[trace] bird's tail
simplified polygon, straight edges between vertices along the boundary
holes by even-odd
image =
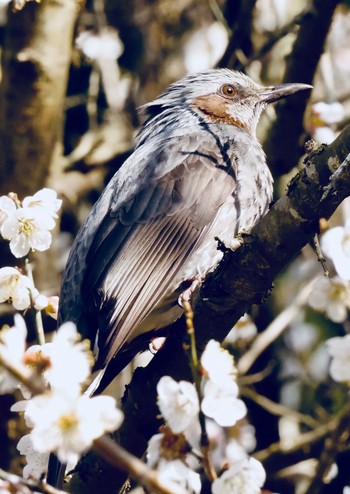
[[[67,465],[63,463],[61,463],[57,456],[51,453],[49,458],[48,467],[47,479],[47,483],[56,488],[61,488],[63,484],[65,474]]]

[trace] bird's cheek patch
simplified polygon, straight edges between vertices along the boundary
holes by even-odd
[[[233,125],[237,127],[247,129],[248,127],[246,123],[241,121],[239,118],[235,118],[229,111],[229,104],[224,98],[217,94],[210,94],[212,95],[201,96],[194,98],[191,106],[196,112],[201,114],[207,119],[211,120],[212,122]]]

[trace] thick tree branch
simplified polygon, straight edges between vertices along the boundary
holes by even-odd
[[[237,57],[237,51],[240,50],[243,54],[244,57],[250,57],[252,54],[252,38],[251,34],[253,15],[255,8],[256,0],[247,0],[239,2],[235,1],[228,2],[227,8],[228,12],[226,13],[232,31],[230,39],[225,51],[221,59],[218,63],[218,67],[225,67],[238,70],[242,70],[242,65]],[[236,11],[231,21],[230,10]]]
[[[297,81],[312,84],[314,76],[318,63],[323,51],[327,35],[332,21],[332,17],[340,0],[313,0],[313,7],[307,15],[303,16],[298,34],[291,53],[288,58],[286,71],[284,77],[284,82]],[[280,103],[277,108],[277,119],[269,133],[267,141],[264,146],[268,159],[268,163],[275,178],[291,170],[296,164],[301,154],[302,143],[300,143],[300,138],[304,132],[303,125],[303,117],[308,99],[308,94],[300,93],[291,100],[286,100]]]
[[[236,251],[227,250],[222,261],[216,270],[208,275],[205,282],[197,294],[195,302],[195,317],[196,339],[200,351],[211,337],[222,341],[236,322],[251,306],[264,300],[270,291],[273,281],[278,274],[313,237],[318,230],[320,217],[329,218],[344,198],[350,195],[350,175],[349,164],[350,142],[350,126],[348,126],[338,138],[328,147],[316,145],[312,146],[304,168],[290,183],[287,191],[253,230],[250,235],[243,235],[241,245]],[[170,334],[164,346],[145,369],[137,369],[124,397],[123,408],[125,415],[125,421],[115,438],[124,447],[136,455],[141,456],[145,450],[148,440],[157,430],[160,424],[156,402],[156,385],[162,375],[172,375],[176,380],[191,379],[190,369],[181,343],[186,330],[182,318],[170,328]],[[125,477],[104,466],[97,458],[88,454],[80,468],[81,475],[84,479],[83,487],[76,488],[72,486],[72,492],[93,492],[97,485],[100,493],[109,492],[124,481]],[[91,475],[91,461],[95,467]],[[342,184],[338,189],[333,184]]]

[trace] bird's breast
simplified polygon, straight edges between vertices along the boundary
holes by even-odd
[[[218,264],[222,257],[222,252],[217,249],[217,238],[230,248],[237,246],[235,239],[238,233],[244,232],[248,233],[266,212],[272,199],[273,185],[273,179],[266,163],[265,156],[259,144],[255,141],[250,144],[249,148],[244,147],[244,153],[236,145],[227,166],[232,166],[231,170],[222,166],[221,171],[229,174],[234,182],[231,192],[222,203],[218,209],[214,219],[204,230],[202,237],[196,248],[174,281],[174,285],[185,279],[191,279],[197,275],[204,276]],[[209,200],[207,197],[203,197],[203,201]]]

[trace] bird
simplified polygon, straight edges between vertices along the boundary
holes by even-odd
[[[89,339],[96,356],[95,368],[99,373],[91,390],[92,394],[100,393],[141,349],[147,348],[147,342],[182,314],[182,309],[178,302],[179,295],[197,278],[201,279],[219,263],[222,253],[217,247],[217,238],[229,247],[239,232],[248,232],[267,211],[273,192],[273,180],[263,149],[256,136],[256,129],[262,111],[271,103],[312,86],[294,82],[263,87],[243,73],[227,69],[212,69],[186,76],[168,87],[160,96],[142,107],[145,119],[136,139],[134,151],[112,178],[78,232],[69,255],[61,287],[58,322],[73,321],[83,338]]]

